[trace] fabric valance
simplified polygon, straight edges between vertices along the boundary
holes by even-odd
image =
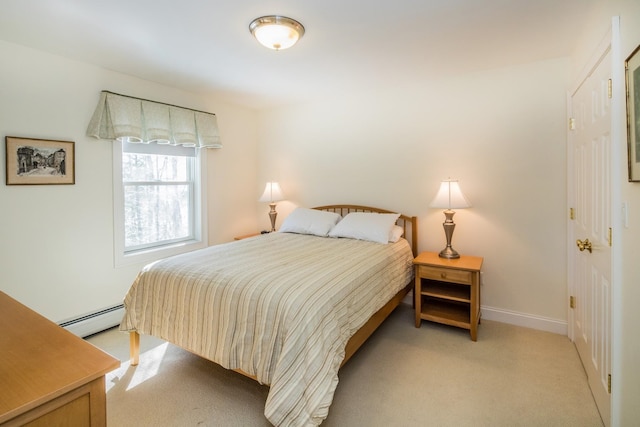
[[[87,135],[100,139],[110,139],[133,143],[147,143],[154,142],[161,144],[181,145],[186,147],[207,148],[222,148],[215,114],[190,109],[128,96],[121,95],[102,90],[98,104],[89,124],[87,131]]]

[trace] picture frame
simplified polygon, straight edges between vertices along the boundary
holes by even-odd
[[[640,182],[640,46],[638,46],[625,61],[626,98],[627,114],[627,132],[628,154],[628,180],[631,182]]]
[[[75,184],[75,143],[70,141],[46,140],[9,136],[5,136],[6,157],[6,185],[40,185],[63,184]]]

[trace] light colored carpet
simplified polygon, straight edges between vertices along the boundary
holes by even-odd
[[[574,345],[565,336],[484,320],[480,326],[477,342],[472,342],[466,330],[425,322],[420,329],[414,328],[412,307],[401,305],[347,364],[340,370],[340,380],[327,420],[321,425],[332,427],[355,426],[567,426],[586,427],[603,425],[588,386],[586,376]],[[128,362],[128,334],[113,329],[87,338],[90,342],[122,360],[122,367],[106,376],[108,423],[111,427],[127,426],[270,426],[263,414],[268,388],[158,339],[142,335],[140,365],[131,368]]]

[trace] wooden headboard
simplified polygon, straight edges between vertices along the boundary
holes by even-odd
[[[404,236],[410,244],[414,257],[418,255],[417,240],[417,217],[413,216],[412,217],[402,214],[401,214],[396,223],[396,224],[404,228]],[[398,213],[396,212],[379,208],[355,205],[328,205],[326,206],[314,207],[313,209],[325,211],[329,211],[337,213],[344,217],[346,215],[351,212],[364,212],[387,213]]]

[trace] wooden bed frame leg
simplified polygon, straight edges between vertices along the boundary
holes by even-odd
[[[140,338],[140,334],[136,331],[130,331],[130,366],[137,366],[139,362]]]

